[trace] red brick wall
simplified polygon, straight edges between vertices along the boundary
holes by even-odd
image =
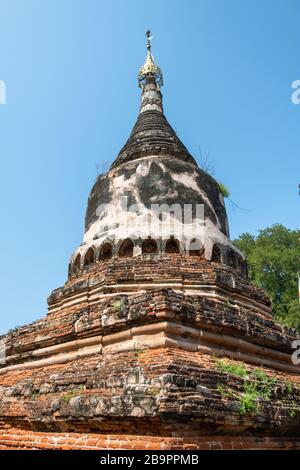
[[[204,436],[198,439],[161,437],[130,435],[105,435],[101,434],[53,433],[31,432],[14,429],[0,433],[0,450],[14,450],[18,449],[23,450],[29,449],[41,450],[45,449],[66,450],[76,450],[80,449],[89,450],[110,450],[117,449],[126,450],[130,449],[135,450],[215,450],[219,449],[230,450],[261,449],[300,450],[300,442],[292,441],[284,438],[224,436],[216,436],[212,437]]]

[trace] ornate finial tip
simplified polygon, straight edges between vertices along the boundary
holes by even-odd
[[[161,70],[155,63],[151,51],[151,41],[153,37],[150,30],[146,30],[147,44],[147,56],[144,65],[140,68],[138,78],[139,86],[143,86],[147,77],[151,76],[154,77],[158,86],[159,87],[163,85],[163,78]]]
[[[147,41],[147,49],[150,50],[151,50],[151,41],[153,38],[151,35],[151,31],[149,30],[148,29],[146,33]]]

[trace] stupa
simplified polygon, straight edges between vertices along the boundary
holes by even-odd
[[[0,372],[0,449],[300,449],[300,368],[292,362],[294,332],[273,321],[270,300],[266,293],[248,282],[246,257],[230,241],[226,210],[218,181],[201,169],[164,116],[161,89],[164,75],[152,56],[150,32],[147,32],[147,57],[137,76],[142,91],[139,115],[130,135],[108,172],[99,176],[91,191],[87,207],[83,242],[71,256],[66,284],[52,292],[48,299],[48,313],[40,320],[12,331],[2,337],[3,351]]]

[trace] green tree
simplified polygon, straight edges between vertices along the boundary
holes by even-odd
[[[250,280],[256,285],[266,290],[272,299],[274,316],[281,323],[300,330],[300,310],[298,298],[298,273],[300,270],[300,255],[299,232],[295,230],[290,230],[279,224],[276,224],[260,231],[256,237],[248,233],[242,234],[234,243],[245,255],[247,259]]]

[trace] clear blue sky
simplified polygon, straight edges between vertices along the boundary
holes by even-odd
[[[296,0],[125,0],[0,0],[0,79],[5,81],[7,88],[7,104],[0,107],[1,194],[0,269],[1,291],[0,314],[0,331],[37,319],[46,313],[46,298],[51,290],[65,283],[69,256],[82,241],[84,214],[89,191],[98,173],[113,160],[128,136],[137,115],[140,92],[136,83],[136,74],[145,57],[145,29],[150,28],[154,32],[153,53],[164,73],[165,83],[163,90],[166,116],[192,154],[207,153],[214,167],[214,176],[230,189],[233,201],[245,210],[235,209],[229,202],[228,210],[232,239],[246,231],[254,233],[259,229],[280,221],[290,229],[299,226],[299,199],[298,195],[300,139],[300,107],[291,103],[291,82],[300,78],[299,33],[300,3]]]

